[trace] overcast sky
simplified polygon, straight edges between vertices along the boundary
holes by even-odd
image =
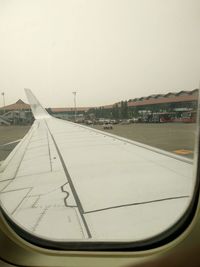
[[[0,92],[5,92],[6,104],[14,103],[20,98],[27,102],[23,88],[31,88],[44,106],[49,107],[60,107],[73,106],[73,91],[77,91],[77,106],[95,106],[114,103],[118,101],[158,93],[166,93],[170,91],[191,90],[199,87],[200,73],[200,0],[195,0],[0,0]],[[1,94],[0,105],[4,105]]]

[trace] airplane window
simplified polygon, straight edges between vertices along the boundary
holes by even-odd
[[[52,247],[73,248],[83,243],[83,247],[96,242],[106,249],[108,242],[113,244],[130,243],[141,244],[166,237],[174,231],[187,219],[187,215],[194,201],[194,194],[197,189],[196,173],[198,158],[199,116],[198,112],[200,59],[199,52],[200,41],[199,34],[200,19],[197,11],[200,6],[199,1],[176,0],[164,1],[157,0],[143,1],[118,0],[34,1],[20,0],[16,2],[3,0],[0,4],[0,31],[2,38],[0,45],[1,64],[0,145],[0,196],[1,210],[8,222],[21,236],[34,243]]]

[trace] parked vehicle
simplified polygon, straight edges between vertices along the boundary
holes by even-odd
[[[117,124],[119,122],[117,120],[113,119],[109,121],[111,122],[109,123],[113,124]]]
[[[175,117],[173,120],[173,122],[178,122],[191,123],[195,123],[196,121],[197,113],[193,111],[188,111],[190,112],[183,112],[180,117]]]
[[[103,125],[103,129],[105,130],[109,130],[113,129],[113,128],[112,124],[105,122]]]
[[[150,123],[151,122],[156,123],[163,123],[172,122],[174,121],[175,113],[176,112],[161,112],[159,113],[153,113],[151,119]]]
[[[85,123],[88,125],[90,125],[94,123],[90,120],[86,120]]]

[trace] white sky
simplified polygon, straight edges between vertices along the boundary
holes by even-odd
[[[6,104],[16,102],[20,97],[27,102],[23,88],[31,88],[44,106],[49,107],[58,107],[73,106],[73,98],[72,91],[77,91],[77,106],[91,106],[109,104],[122,100],[158,93],[166,93],[170,91],[191,90],[199,87],[200,70],[200,0],[194,0],[0,0],[0,92],[5,92]],[[1,94],[0,105],[4,105]]]

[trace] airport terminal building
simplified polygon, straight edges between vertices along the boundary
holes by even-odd
[[[172,93],[162,94],[152,95],[145,97],[138,98],[129,100],[128,103],[128,107],[129,107],[131,111],[148,110],[152,111],[153,112],[161,112],[163,111],[168,112],[176,110],[194,110],[197,108],[198,94],[198,89],[195,89],[191,91],[181,91],[177,93]]]
[[[82,122],[86,119],[90,118],[91,119],[107,118],[118,119],[130,119],[136,117],[146,116],[148,114],[157,114],[172,113],[180,117],[183,112],[194,112],[197,110],[199,90],[195,89],[191,91],[180,91],[176,93],[170,92],[166,94],[157,94],[151,95],[144,97],[131,99],[127,101],[123,101],[113,104],[105,106],[88,108],[90,107],[76,107],[76,114],[77,122]],[[15,103],[0,108],[0,124],[27,124],[32,123],[33,119],[32,113],[30,107],[31,106],[20,99]],[[47,108],[47,111],[52,115],[58,118],[69,120],[74,120],[75,112],[75,108]]]
[[[199,89],[195,89],[191,91],[180,91],[176,93],[158,94],[151,95],[144,97],[139,98],[131,99],[127,101],[123,101],[107,106],[103,106],[92,110],[98,116],[100,112],[100,117],[110,118],[111,117],[115,119],[130,119],[134,117],[138,117],[145,114],[164,113],[168,113],[172,112],[176,113],[176,116],[181,116],[182,112],[192,112],[197,110]]]

